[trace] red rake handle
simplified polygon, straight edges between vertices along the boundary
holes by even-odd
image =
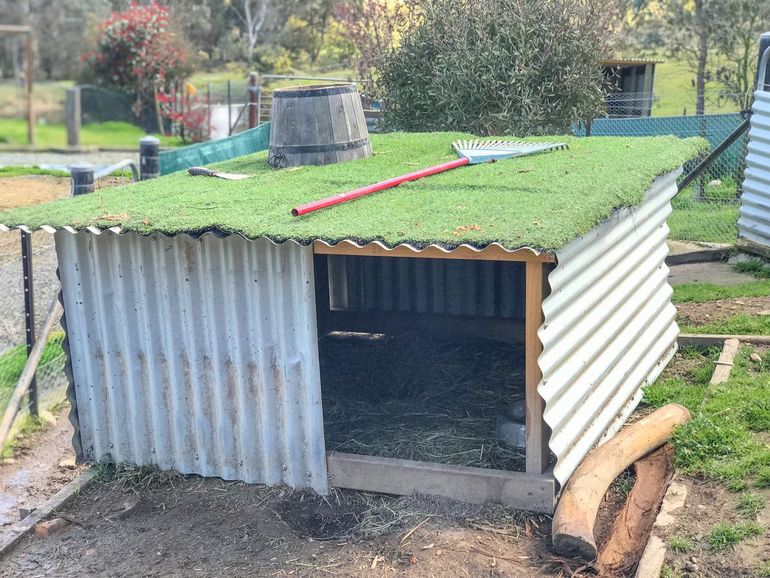
[[[464,157],[449,162],[427,168],[356,189],[302,205],[291,210],[292,216],[299,216],[328,207],[346,202],[362,196],[378,192],[386,189],[393,188],[405,182],[412,181],[463,166],[469,163],[469,159]]]

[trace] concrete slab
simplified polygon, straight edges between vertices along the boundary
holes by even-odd
[[[731,286],[756,280],[751,274],[737,272],[730,263],[710,261],[712,262],[688,263],[670,266],[669,283],[673,286],[696,282],[709,283],[720,286]]]

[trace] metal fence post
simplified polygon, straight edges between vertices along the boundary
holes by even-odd
[[[758,66],[758,77],[761,70],[761,63],[762,57],[765,51],[770,49],[770,32],[766,32],[760,35],[759,43]],[[757,83],[757,90],[770,90],[770,65],[765,70],[764,78],[758,78]]]
[[[227,107],[228,129],[228,136],[231,136],[233,128],[232,125],[232,117],[231,86],[231,80],[227,80]]]
[[[258,118],[258,98],[259,94],[258,75],[255,71],[249,74],[248,89],[247,87],[248,95],[248,128],[253,128],[257,126]]]
[[[92,164],[84,162],[79,162],[70,166],[71,184],[71,196],[75,196],[94,192],[94,176],[95,168]]]
[[[26,347],[27,356],[29,356],[35,343],[35,324],[34,301],[32,257],[32,234],[22,230],[21,233],[21,248],[25,313]],[[39,415],[37,383],[36,377],[34,374],[29,384],[28,399],[28,405],[30,414],[36,417]]]
[[[158,138],[150,136],[145,136],[140,141],[140,180],[145,180],[160,177],[159,147],[160,143]]]

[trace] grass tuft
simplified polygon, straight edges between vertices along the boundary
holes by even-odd
[[[739,496],[738,505],[738,511],[747,518],[754,520],[759,513],[763,510],[766,504],[766,500],[758,494],[751,492],[744,492]]]
[[[747,522],[733,525],[722,523],[713,528],[708,537],[708,542],[712,549],[718,552],[733,548],[740,542],[746,539],[762,535],[764,529],[758,524],[754,522]]]
[[[740,272],[747,273],[761,279],[770,279],[770,265],[759,259],[753,258],[735,263],[735,269]]]
[[[688,539],[684,537],[680,536],[673,536],[669,541],[669,547],[674,551],[679,553],[683,553],[691,550],[693,546],[692,542]]]

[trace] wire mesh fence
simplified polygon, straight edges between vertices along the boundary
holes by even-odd
[[[737,221],[748,136],[745,134],[721,154],[704,174],[693,182],[673,200],[673,212],[669,219],[670,237],[675,240],[722,244],[733,244],[737,237]],[[740,113],[673,117],[655,117],[594,120],[589,128],[582,126],[574,131],[579,136],[635,136],[675,135],[681,137],[702,137],[708,141],[713,150],[744,121]],[[699,159],[695,159],[685,167],[685,174],[694,168]]]
[[[13,390],[24,368],[27,357],[24,295],[25,291],[22,264],[21,235],[20,231],[0,232],[0,411],[4,411]],[[57,264],[52,234],[40,231],[32,234],[31,242],[32,280],[35,329],[39,330],[43,324],[52,300],[58,296]],[[65,358],[62,347],[63,333],[58,326],[49,339],[37,370],[36,379],[39,404],[41,409],[45,409],[63,398],[66,385]]]

